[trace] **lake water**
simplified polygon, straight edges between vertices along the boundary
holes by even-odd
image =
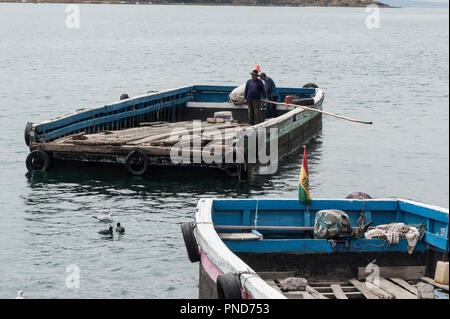
[[[28,150],[22,137],[26,121],[39,122],[84,107],[92,107],[115,101],[125,92],[131,96],[157,90],[195,84],[241,85],[255,62],[276,81],[278,86],[297,87],[312,81],[325,90],[324,110],[375,122],[371,127],[324,116],[322,134],[308,145],[311,189],[312,198],[343,198],[353,191],[363,191],[375,197],[401,197],[449,207],[449,9],[383,9],[380,13],[380,28],[368,29],[365,23],[367,15],[364,8],[299,8],[103,5],[80,5],[80,29],[65,28],[65,4],[0,4],[0,257],[0,298],[14,298],[20,288],[30,298],[197,298],[198,265],[188,261],[180,231],[180,222],[193,220],[197,200],[201,197],[266,198],[296,198],[301,154],[295,154],[284,160],[277,175],[259,178],[251,184],[231,180],[192,176],[151,176],[133,178],[119,171],[53,171],[43,174],[28,175],[24,163]],[[96,232],[106,227],[89,216],[111,212],[127,229],[125,235],[111,240],[103,240]],[[80,270],[80,288],[66,288],[66,266],[76,264]]]

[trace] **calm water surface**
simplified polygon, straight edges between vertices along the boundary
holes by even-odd
[[[352,191],[364,191],[375,197],[397,196],[448,207],[449,201],[449,9],[381,9],[380,29],[369,29],[364,25],[367,14],[363,8],[271,8],[180,6],[80,5],[81,29],[65,28],[65,4],[0,4],[0,245],[0,298],[12,298],[22,288],[27,298],[195,298],[197,294],[198,264],[189,264],[180,232],[180,223],[193,219],[197,200],[201,197],[266,198],[296,198],[300,158],[296,153],[285,160],[276,176],[259,178],[251,184],[240,184],[233,180],[193,176],[152,176],[133,178],[122,172],[97,170],[69,171],[52,171],[45,174],[27,175],[24,161],[28,151],[23,140],[23,130],[27,121],[37,122],[68,113],[82,107],[91,107],[114,101],[124,92],[132,96],[155,90],[194,84],[216,84],[239,85],[247,79],[250,69],[256,61],[280,86],[297,87],[311,81],[325,89],[325,110],[371,121],[375,125],[365,126],[324,116],[322,134],[309,144],[311,192],[315,198],[342,198]],[[124,236],[105,241],[96,233],[104,227],[89,216],[111,212],[128,229]],[[66,288],[66,266],[73,263],[80,267],[80,288],[73,290]]]

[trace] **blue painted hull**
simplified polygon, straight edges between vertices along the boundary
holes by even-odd
[[[382,298],[417,298],[417,285],[419,281],[432,283],[437,260],[441,260],[448,249],[448,235],[449,213],[448,209],[401,199],[334,200],[330,199],[314,199],[309,209],[297,200],[246,200],[204,199],[199,202],[196,220],[195,235],[201,256],[199,297],[204,298],[216,298],[215,286],[219,277],[232,273],[241,274],[242,298],[307,298],[361,298],[373,299]],[[403,223],[407,225],[425,224],[426,230],[411,252],[406,239],[400,239],[398,243],[389,244],[385,239],[350,238],[332,241],[315,238],[313,232],[316,212],[326,209],[337,209],[347,212],[352,227],[358,228],[358,219],[363,212],[367,222],[373,222],[373,227],[393,223]],[[322,294],[312,289],[308,291],[282,292],[280,278],[297,277],[306,278],[310,286],[320,287]],[[373,287],[367,286],[363,280],[374,270],[367,269],[371,264],[378,269],[379,286]],[[345,292],[341,289],[339,285],[346,288]]]

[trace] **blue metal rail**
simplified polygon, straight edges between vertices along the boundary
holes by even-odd
[[[214,200],[212,216],[214,225],[239,226],[254,226],[256,221],[258,226],[268,226],[277,227],[281,226],[310,227],[314,226],[315,216],[318,210],[327,209],[337,209],[344,210],[348,215],[352,225],[356,227],[364,204],[364,212],[367,222],[373,221],[374,225],[386,224],[394,222],[402,222],[409,225],[422,223],[426,223],[426,231],[423,242],[416,245],[416,250],[421,251],[430,248],[440,251],[445,251],[447,246],[449,217],[448,210],[432,207],[418,203],[402,200],[372,200],[364,202],[359,200],[314,200],[309,210],[297,200],[220,200]],[[233,251],[240,252],[248,251],[257,253],[279,251],[286,252],[290,251],[303,252],[313,251],[330,252],[335,250],[330,248],[326,241],[308,238],[312,233],[301,239],[298,235],[305,234],[306,230],[277,230],[257,229],[264,234],[279,234],[294,235],[292,239],[283,239],[255,241],[251,242],[242,241],[226,242],[227,246]],[[349,251],[358,251],[362,249],[366,251],[388,250],[393,251],[406,251],[406,240],[401,240],[401,244],[390,247],[382,246],[383,240],[371,240],[362,239],[353,241]],[[240,230],[231,229],[220,229],[221,233],[228,231],[235,232]]]

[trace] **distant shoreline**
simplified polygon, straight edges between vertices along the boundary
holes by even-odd
[[[136,4],[143,5],[187,5],[210,6],[250,6],[273,7],[366,7],[371,4],[375,4],[382,8],[393,8],[393,7],[376,1],[366,0],[336,0],[331,2],[324,0],[299,0],[298,3],[277,3],[277,0],[268,1],[267,3],[249,3],[246,1],[242,1],[236,0],[231,3],[221,3],[205,1],[193,2],[188,3],[184,2],[153,1],[149,0],[140,1],[110,0],[0,0],[0,3],[62,3],[85,4],[113,4],[136,5]]]

